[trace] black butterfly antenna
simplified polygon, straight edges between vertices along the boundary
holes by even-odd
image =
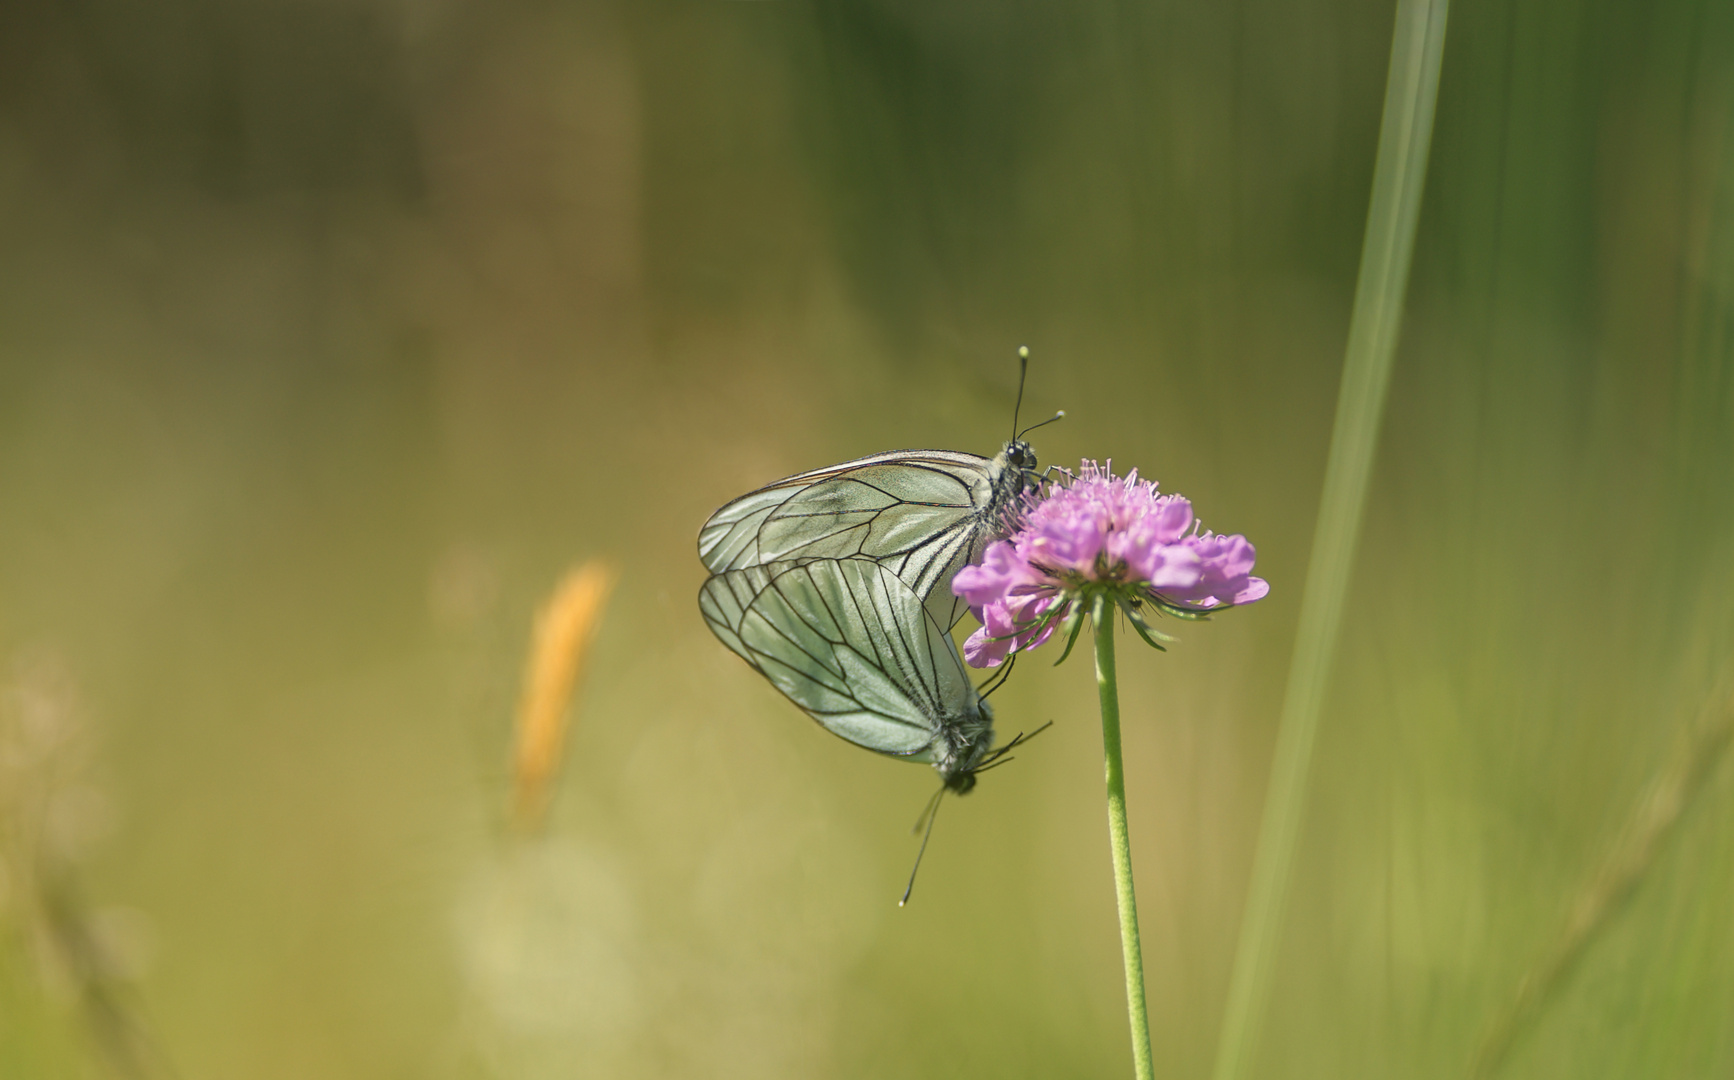
[[[1019,346],[1018,351],[1020,366],[1019,387],[1014,407],[1013,430],[1013,442],[1021,441],[1028,432],[1064,418],[1065,414],[1063,410],[1057,412],[1053,417],[1020,431],[1018,425],[1021,403],[1025,387],[1030,349],[1026,346]]]
[[[928,802],[912,831],[923,833],[923,838],[904,893],[897,904],[901,908],[907,904],[913,889],[913,885],[932,832],[937,815],[937,810],[946,790],[943,784]]]
[[[1048,419],[1032,425],[1017,434],[1015,438],[1021,441],[1025,435],[1034,430],[1065,418],[1066,414],[1064,410],[1058,410],[1056,414]]]
[[[930,799],[911,831],[922,833],[923,838],[905,890],[898,904],[899,908],[906,906],[912,893],[914,882],[931,836],[939,807],[947,788],[943,784]],[[1007,763],[1013,759],[1006,756],[1014,748],[1029,741],[1054,724],[1051,720],[1026,734],[1021,732],[1007,743],[986,755],[981,766],[973,771],[978,774]]]
[[[1019,438],[1018,431],[1018,421],[1027,373],[1029,350],[1027,346],[1020,346],[1017,351],[1020,362],[1020,371],[1018,391],[1014,411],[1013,425],[1012,429],[1014,441]]]

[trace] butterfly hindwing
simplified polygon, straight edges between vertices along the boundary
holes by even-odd
[[[913,590],[890,569],[866,558],[820,559],[735,570],[713,576],[701,590],[700,609],[719,638],[824,727],[848,741],[882,753],[927,761],[941,736],[964,719],[978,726],[983,709],[948,633],[932,617]]]

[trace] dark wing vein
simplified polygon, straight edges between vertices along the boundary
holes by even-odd
[[[899,658],[901,663],[904,655],[908,657],[908,665],[905,669],[905,683],[923,691],[925,711],[936,718],[939,714],[937,690],[928,684],[920,668],[917,643],[911,636],[905,619],[906,613],[893,603],[889,603],[891,597],[887,595],[889,616],[893,623],[897,635],[904,647]],[[919,645],[926,646],[925,634]],[[922,609],[918,606],[916,610],[918,619]]]
[[[896,757],[923,753],[936,731],[932,710],[915,690],[909,667],[885,632],[884,616],[876,605],[863,604],[861,587],[909,591],[891,572],[867,559],[855,560],[815,560],[776,567],[746,569],[712,577],[701,591],[701,610],[719,638],[790,699],[834,733],[855,744]],[[892,729],[906,731],[916,738],[889,735]],[[873,723],[891,726],[877,733]],[[905,606],[919,601],[910,593]],[[844,653],[859,659],[844,662]],[[819,625],[828,619],[832,629]],[[903,715],[888,709],[902,707]]]
[[[832,556],[857,553],[884,513],[902,507],[956,511],[966,520],[971,517],[976,486],[986,475],[988,459],[956,452],[922,451],[879,455],[793,477],[742,496],[717,511],[699,532],[700,556],[713,573],[779,560],[796,551],[806,551],[833,542]],[[787,505],[822,485],[835,482],[856,486],[891,501],[886,506],[853,506],[840,488],[834,507],[815,510]],[[822,520],[836,518],[835,527],[812,537],[791,537],[797,542],[787,551],[766,552],[766,530],[778,522]],[[958,499],[903,498],[887,480],[901,474],[923,474],[958,490]],[[864,529],[854,551],[835,543],[838,535]],[[899,554],[921,545],[917,543],[894,551],[869,553],[877,557]]]
[[[834,670],[835,655],[823,657],[810,650],[803,642],[788,632],[776,621],[764,616],[761,611],[761,618],[770,629],[787,642],[797,651],[828,671]],[[828,641],[817,629],[806,623],[820,639]],[[798,614],[798,610],[789,603],[788,608]],[[763,655],[769,657],[772,655],[755,649]]]

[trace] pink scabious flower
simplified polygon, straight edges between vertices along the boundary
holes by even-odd
[[[954,577],[952,591],[966,600],[982,626],[965,642],[965,658],[974,667],[998,667],[1010,654],[1040,646],[1059,628],[1074,642],[1083,616],[1099,601],[1118,605],[1148,644],[1161,648],[1144,614],[1147,608],[1189,620],[1262,598],[1270,591],[1267,582],[1251,575],[1256,549],[1241,535],[1217,535],[1199,527],[1187,498],[1158,492],[1157,483],[1138,479],[1136,471],[1118,478],[1107,468],[1087,459],[1078,473],[1028,496],[1012,517],[1012,535],[987,547],[981,564],[963,567]]]

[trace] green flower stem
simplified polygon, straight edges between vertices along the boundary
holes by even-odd
[[[1092,610],[1095,639],[1095,668],[1101,709],[1104,740],[1109,827],[1127,987],[1128,1007],[1136,1080],[1154,1080],[1145,995],[1141,947],[1130,858],[1115,665],[1114,626],[1107,598],[1097,597]]]

